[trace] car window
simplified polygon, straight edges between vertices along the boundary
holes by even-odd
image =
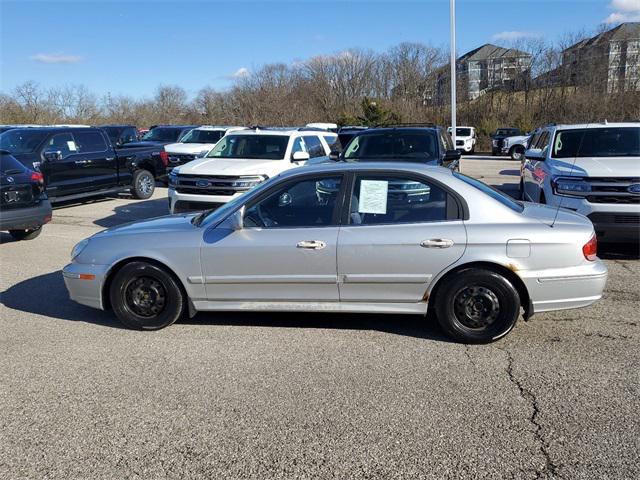
[[[220,130],[204,130],[194,129],[181,138],[181,143],[196,143],[213,144],[217,143],[224,134],[224,131]]]
[[[53,152],[57,151],[61,152],[63,158],[78,152],[78,148],[75,141],[74,136],[70,133],[60,133],[52,136],[45,144],[44,152]]]
[[[349,223],[355,225],[395,224],[445,221],[447,217],[447,192],[437,185],[415,179],[392,176],[359,176],[356,181],[351,199]]]
[[[0,174],[4,174],[7,172],[23,173],[22,172],[26,171],[26,167],[12,156],[8,154],[4,153],[0,153]]]
[[[611,127],[609,128],[598,128],[563,130],[557,132],[553,144],[552,157],[557,158],[588,157],[601,157],[640,156],[640,127]]]
[[[296,227],[320,227],[337,225],[335,211],[338,196],[342,182],[342,176],[307,179],[290,182],[248,208],[245,210],[244,223],[245,227],[277,228]]]
[[[74,134],[79,152],[83,153],[102,152],[107,151],[107,146],[103,136],[98,131],[79,131]]]
[[[304,139],[305,145],[309,154],[310,158],[314,158],[324,156],[326,155],[324,149],[320,140],[317,136],[305,136]]]
[[[350,142],[345,152],[344,159],[355,161],[360,159],[377,160],[401,159],[407,161],[426,161],[438,158],[437,136],[430,132],[384,132],[359,135]]]
[[[337,134],[322,134],[322,135],[327,143],[331,151],[339,150],[340,146],[338,136]]]
[[[136,140],[137,138],[137,132],[135,128],[126,128],[120,136],[120,139],[123,144],[132,142]]]
[[[445,131],[441,131],[440,135],[442,151],[445,152],[448,150],[452,150],[454,149],[453,142],[450,135],[449,134],[444,132]]]
[[[294,141],[292,147],[291,153],[291,157],[293,158],[293,154],[297,152],[306,152],[305,146],[302,137],[296,137]]]
[[[543,131],[537,140],[535,144],[533,144],[532,148],[541,149],[541,150],[545,148],[548,144],[549,136],[549,132],[547,131]]]
[[[155,127],[145,134],[142,138],[143,141],[175,142],[177,141],[181,134],[187,132],[178,128],[172,127]]]
[[[0,136],[0,149],[8,151],[17,154],[30,153],[36,150],[46,138],[48,134],[48,132],[34,130],[14,129],[3,132]]]
[[[206,157],[213,158],[240,158],[251,159],[280,160],[284,159],[287,146],[290,137],[285,135],[265,135],[243,134],[224,135]]]

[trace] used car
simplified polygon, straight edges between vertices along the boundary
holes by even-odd
[[[475,154],[475,148],[477,141],[477,136],[476,131],[474,127],[466,126],[457,126],[455,138],[456,138],[455,144],[455,148],[459,150],[464,153],[471,154]],[[453,131],[452,127],[448,127],[447,131],[451,135],[452,131]]]
[[[492,155],[495,156],[502,152],[503,144],[505,138],[514,136],[518,136],[522,135],[521,129],[516,128],[498,128],[495,132],[490,135],[491,141],[491,147]]]
[[[110,228],[78,243],[71,252],[71,262],[62,271],[71,299],[94,308],[111,309],[125,326],[152,331],[168,326],[187,314],[192,316],[199,311],[263,311],[346,312],[426,315],[431,309],[448,336],[463,342],[489,342],[505,336],[514,326],[522,310],[525,320],[535,313],[588,306],[601,297],[607,276],[606,266],[597,258],[593,225],[582,215],[541,205],[519,203],[480,182],[448,169],[415,163],[356,163],[337,162],[287,170],[217,209],[194,214],[173,215]],[[324,185],[331,185],[332,195],[320,195]],[[390,188],[392,184],[405,184],[404,192]]]

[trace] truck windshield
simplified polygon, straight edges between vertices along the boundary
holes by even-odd
[[[284,159],[289,139],[289,135],[229,135],[222,138],[206,157],[212,158],[236,158],[253,159],[280,160]]]
[[[344,159],[348,161],[371,160],[385,160],[399,159],[403,161],[413,161],[422,162],[437,159],[438,155],[437,137],[433,133],[428,132],[402,132],[367,134],[356,136],[349,144],[345,152]]]
[[[181,139],[181,143],[193,143],[214,144],[218,142],[225,132],[221,130],[202,130],[194,129],[189,132]]]
[[[471,130],[470,128],[456,128],[456,136],[461,137],[469,137],[472,135]]]
[[[15,154],[33,153],[40,145],[47,136],[48,132],[40,130],[28,129],[12,129],[0,134],[0,149],[8,151]]]
[[[640,126],[638,127],[616,127],[560,130],[556,132],[553,144],[552,157],[557,158],[592,157],[640,157]]]
[[[511,136],[516,136],[521,135],[521,131],[517,129],[498,129],[495,134],[495,136],[502,136],[506,137]]]
[[[180,136],[181,132],[185,129],[182,128],[166,127],[156,127],[151,130],[142,137],[142,141],[174,142],[176,142]]]

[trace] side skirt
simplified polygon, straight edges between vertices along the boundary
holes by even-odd
[[[427,310],[427,302],[407,303],[387,303],[331,302],[258,302],[193,300],[193,305],[196,311],[284,311],[324,312],[365,313],[412,314],[426,315]]]

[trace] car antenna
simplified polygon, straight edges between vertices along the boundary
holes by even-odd
[[[588,122],[584,129],[577,149],[575,153],[574,157],[568,177],[572,177],[573,172],[577,159],[578,155],[580,154],[585,136],[590,125]],[[550,227],[553,228],[558,217],[559,211],[562,206],[564,196],[562,194],[560,197],[560,201],[556,209],[553,221]],[[553,149],[553,145],[551,143],[549,148]],[[553,140],[555,143],[555,135]]]

